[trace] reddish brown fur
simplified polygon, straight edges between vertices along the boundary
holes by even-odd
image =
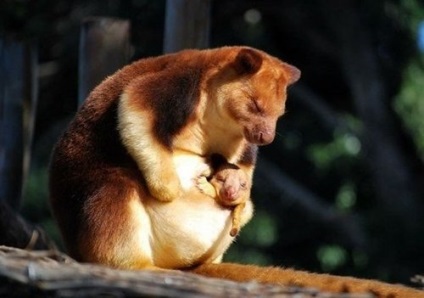
[[[161,160],[170,165],[174,149],[191,152],[197,155],[206,156],[216,153],[223,155],[227,160],[234,163],[243,162],[250,179],[253,171],[253,164],[248,165],[240,149],[251,144],[262,145],[270,143],[274,138],[276,121],[283,114],[286,97],[285,88],[299,76],[299,70],[257,50],[239,47],[205,51],[185,51],[173,56],[167,56],[172,62],[163,68],[137,76],[125,86],[119,109],[120,129],[124,134],[123,142],[145,175],[148,188],[152,195],[162,201],[170,201],[182,195],[182,189],[178,182],[177,176],[172,167],[166,166],[159,168],[157,165]],[[152,134],[158,143],[152,149],[155,153],[153,159],[148,157],[145,147],[151,145],[156,141],[150,140],[138,144],[134,140],[142,135]],[[229,127],[222,126],[228,121]],[[142,130],[136,127],[147,127]]]
[[[170,149],[172,145],[172,137],[178,133],[182,127],[186,126],[189,119],[193,117],[194,109],[199,103],[200,94],[199,83],[203,70],[196,65],[191,65],[187,62],[184,68],[180,67],[164,70],[159,74],[154,73],[150,76],[134,80],[128,91],[134,99],[133,104],[133,109],[150,110],[155,116],[154,120],[155,134],[159,142]],[[155,99],[150,101],[140,100],[140,98]],[[165,81],[166,84],[157,84],[158,81]],[[172,80],[168,80],[171,76]]]
[[[420,298],[424,297],[424,291],[414,289],[399,285],[394,285],[372,280],[361,279],[323,274],[318,274],[290,269],[267,267],[265,268],[256,266],[225,263],[226,264],[204,264],[193,270],[195,273],[212,277],[216,277],[238,281],[252,281],[282,285],[292,285],[315,288],[331,292],[370,293],[374,294],[377,298]]]
[[[200,104],[198,95],[207,90],[211,99],[233,98],[232,104],[224,100],[233,119],[244,126],[244,136],[235,134],[232,140],[240,138],[242,146],[238,156],[232,156],[234,162],[251,177],[256,157],[256,145],[242,141],[243,137],[254,144],[267,144],[274,138],[276,119],[284,113],[285,87],[298,79],[300,71],[259,51],[241,47],[233,47],[206,51],[186,51],[176,54],[140,60],[124,68],[106,80],[93,91],[58,143],[52,155],[50,171],[50,194],[51,204],[69,252],[76,260],[102,263],[121,268],[146,268],[146,262],[133,247],[135,231],[138,227],[131,216],[130,203],[135,197],[142,202],[153,199],[148,195],[146,180],[135,161],[122,144],[117,128],[117,113],[119,98],[126,87],[134,99],[145,98],[150,100],[134,100],[131,109],[150,110],[149,120],[154,122],[154,137],[167,151],[172,151],[174,136],[179,134],[196,117],[195,107]],[[247,280],[285,284],[291,281],[302,285],[313,286],[327,290],[340,291],[348,289],[353,292],[374,291],[385,297],[392,293],[396,297],[420,297],[420,292],[376,282],[311,274],[289,270],[227,264],[216,265],[204,264],[195,270],[196,273],[242,281]],[[270,84],[270,72],[261,73],[262,66],[268,62],[285,70],[278,79],[278,84]],[[215,87],[230,81],[244,84],[239,88],[222,89],[219,94],[214,94]],[[222,152],[208,152],[222,154],[227,158],[231,152],[222,147]],[[256,89],[244,88],[253,82]],[[275,101],[275,92],[281,98],[280,102]],[[246,109],[246,97],[251,100]],[[166,78],[166,84],[159,83]],[[210,79],[201,81],[206,76]]]
[[[131,224],[127,218],[129,194],[136,192],[140,198],[146,197],[146,184],[134,161],[120,141],[117,129],[117,106],[120,96],[125,89],[132,99],[130,109],[151,110],[149,116],[154,123],[154,135],[164,148],[171,150],[172,138],[195,117],[194,109],[199,103],[200,89],[210,89],[223,80],[249,80],[253,73],[257,72],[263,63],[263,59],[273,59],[263,53],[252,49],[235,47],[206,51],[188,50],[177,54],[145,59],[136,62],[126,67],[107,79],[92,92],[58,143],[52,155],[50,179],[50,193],[51,203],[70,254],[79,260],[112,262],[102,255],[108,255],[108,243],[122,242],[131,230]],[[256,151],[256,145],[246,145],[244,152],[238,159],[247,171],[253,171]],[[282,106],[270,108],[282,110],[284,104],[284,95],[280,93]],[[281,84],[287,85],[284,80],[293,80],[288,73]],[[236,98],[233,106],[245,104]],[[275,122],[279,115],[274,114],[270,122]],[[261,142],[260,136],[252,136],[256,142]],[[234,118],[244,117],[240,111]],[[266,103],[267,91],[262,100]],[[206,75],[211,79],[202,81]],[[246,126],[252,122],[246,119]],[[276,65],[283,62],[275,60]],[[163,79],[167,84],[162,84]]]

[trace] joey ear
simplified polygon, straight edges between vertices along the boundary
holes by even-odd
[[[297,68],[296,67],[286,63],[283,63],[283,67],[287,75],[288,83],[289,86],[299,80],[301,75],[301,71]]]
[[[263,60],[260,54],[251,49],[241,49],[237,55],[233,65],[238,74],[242,75],[247,74],[253,74],[257,72],[260,68]]]

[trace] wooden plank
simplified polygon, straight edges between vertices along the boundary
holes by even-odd
[[[80,105],[83,102],[91,90],[105,78],[113,73],[124,65],[129,62],[132,51],[130,41],[130,26],[129,21],[125,20],[110,18],[92,17],[84,20],[81,26],[80,36],[79,59],[79,80],[78,101]]]
[[[0,156],[0,199],[7,201],[10,206],[16,209],[19,207],[22,193],[23,180],[29,168],[30,145],[32,140],[32,133],[35,119],[36,83],[36,54],[34,54],[34,47],[26,44],[8,39],[0,40]],[[26,112],[24,115],[24,106]]]
[[[166,7],[165,33],[164,44],[164,52],[167,53],[173,52],[188,48],[207,48],[209,45],[210,15],[211,0],[168,0]]]

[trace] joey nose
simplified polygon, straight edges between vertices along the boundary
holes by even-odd
[[[225,189],[225,196],[227,200],[231,200],[231,201],[235,199],[236,193],[236,189],[233,187],[229,187]]]

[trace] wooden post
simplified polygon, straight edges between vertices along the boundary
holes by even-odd
[[[83,102],[91,90],[104,79],[126,64],[130,59],[131,54],[130,37],[130,28],[129,21],[109,18],[92,17],[83,21],[80,34],[79,61],[79,80],[78,101],[80,105]]]
[[[168,0],[166,7],[165,33],[164,48],[164,52],[167,53],[173,52],[188,48],[205,48],[209,46],[210,11],[211,1],[209,0]]]
[[[23,183],[29,168],[31,146],[33,130],[35,118],[35,106],[37,94],[36,73],[37,60],[36,56],[35,47],[24,43],[6,39],[0,41],[0,152],[0,199],[6,201],[12,208],[18,209],[21,200]]]
[[[35,126],[38,97],[38,48],[34,43],[27,46],[25,58],[27,67],[27,69],[24,74],[25,76],[25,90],[26,94],[24,98],[23,115],[23,123],[24,127],[23,136],[23,164],[22,187],[24,189],[30,170],[32,153],[32,149]]]

